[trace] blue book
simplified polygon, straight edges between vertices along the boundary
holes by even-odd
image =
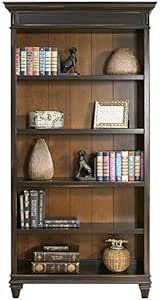
[[[41,75],[45,75],[45,47],[41,47],[39,50],[39,74]]]
[[[117,151],[116,154],[116,181],[121,181],[122,179],[122,162],[121,155],[121,151]]]

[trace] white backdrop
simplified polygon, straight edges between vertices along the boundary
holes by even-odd
[[[0,119],[0,295],[1,299],[8,300],[12,299],[8,283],[10,271],[10,32],[9,28],[10,24],[10,14],[5,8],[1,0],[0,1],[0,40],[1,44],[0,49],[0,100],[1,104]],[[151,73],[151,263],[152,285],[150,292],[150,300],[160,300],[160,286],[159,281],[160,259],[160,186],[160,105],[160,52],[160,1],[153,11],[150,19],[151,29],[150,33]],[[140,292],[137,285],[49,285],[25,285],[19,298],[24,300],[33,299],[56,299],[56,298],[68,300],[73,296],[78,300],[82,298],[91,298],[94,300],[98,298],[109,299],[114,299],[133,300],[140,299]]]

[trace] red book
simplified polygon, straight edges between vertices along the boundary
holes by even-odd
[[[26,47],[26,63],[27,71],[27,75],[32,76],[33,74],[33,47]]]
[[[20,49],[19,46],[16,50],[16,75],[20,75]]]
[[[115,175],[115,151],[111,151],[110,154],[110,181],[114,182],[116,180]]]
[[[122,180],[123,182],[127,182],[128,180],[128,151],[123,151],[121,152],[122,158]]]

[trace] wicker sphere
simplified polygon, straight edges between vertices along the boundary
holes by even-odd
[[[103,262],[107,269],[113,272],[122,272],[126,270],[129,267],[131,258],[128,249],[124,247],[120,248],[119,249],[115,247],[115,248],[110,247],[105,249],[103,255]]]
[[[33,149],[29,162],[28,174],[30,179],[35,180],[51,180],[54,174],[54,167],[53,163],[52,158],[47,145],[44,139],[38,139]]]
[[[113,53],[107,65],[106,72],[108,74],[136,74],[140,72],[140,65],[137,58],[136,57],[133,52],[132,49],[128,48],[119,48]]]

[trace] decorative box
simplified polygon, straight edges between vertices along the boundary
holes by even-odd
[[[29,113],[29,127],[42,129],[59,128],[63,128],[64,126],[64,116],[63,112],[55,111],[35,111]]]

